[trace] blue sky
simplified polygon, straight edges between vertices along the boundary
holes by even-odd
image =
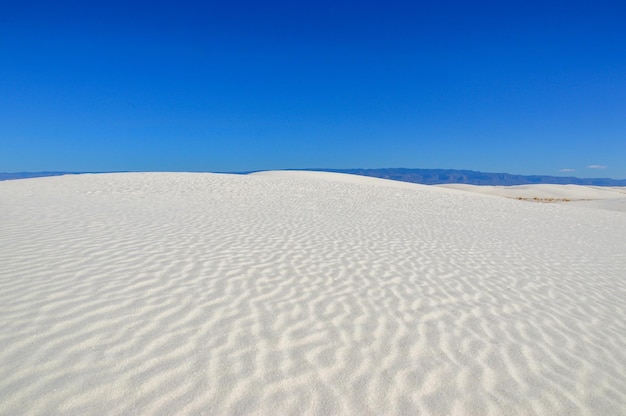
[[[215,1],[139,2],[29,2],[0,5],[0,172],[56,170],[85,171],[233,171],[290,168],[374,168],[387,167],[452,168],[511,173],[626,178],[626,6],[625,2],[579,1],[558,2],[350,1],[220,2]]]

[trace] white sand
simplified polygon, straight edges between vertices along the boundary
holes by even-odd
[[[611,210],[626,212],[626,187],[604,187],[573,185],[556,185],[546,184],[510,186],[481,186],[462,184],[446,184],[436,186],[445,188],[496,196],[533,202],[556,203],[565,203],[571,206]]]
[[[405,415],[626,415],[626,213],[560,204],[538,204],[441,188],[325,173],[272,172],[247,176],[170,173],[81,175],[0,182],[0,415],[308,414]]]

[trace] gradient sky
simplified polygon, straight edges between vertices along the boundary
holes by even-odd
[[[626,178],[626,1],[593,1],[543,2],[365,1],[179,1],[139,2],[3,2],[0,6],[0,172],[56,170],[73,171],[234,171],[289,168],[377,168],[384,167],[451,168],[511,173]]]

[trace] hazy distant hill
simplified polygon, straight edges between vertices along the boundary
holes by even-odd
[[[516,175],[504,173],[490,173],[467,170],[437,169],[417,169],[392,168],[388,169],[311,169],[361,175],[424,184],[436,184],[457,183],[479,185],[512,185],[535,184],[569,184],[603,186],[626,186],[626,179],[592,178],[560,177],[531,175]]]
[[[503,173],[490,173],[467,170],[389,168],[385,169],[305,169],[313,171],[326,171],[352,174],[382,178],[422,184],[434,184],[457,183],[480,185],[512,185],[535,184],[569,184],[603,186],[626,186],[626,179],[562,177],[531,175],[518,175]],[[78,172],[21,172],[17,173],[0,173],[0,180],[19,179],[80,173]]]
[[[82,172],[17,172],[15,173],[0,173],[0,181],[6,180],[17,179],[21,179],[52,176],[57,176],[69,174],[77,174]]]

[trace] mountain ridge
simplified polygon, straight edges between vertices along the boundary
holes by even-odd
[[[455,183],[477,185],[505,186],[535,184],[569,184],[593,186],[626,186],[626,179],[565,177],[545,175],[523,175],[504,173],[483,172],[470,170],[442,169],[396,168],[378,168],[335,169],[310,168],[306,169],[283,169],[288,170],[322,171],[351,174],[415,183],[430,185]],[[49,171],[45,172],[26,172],[0,173],[0,181],[65,175],[70,174],[95,173],[112,173],[110,172],[90,172]],[[246,171],[244,172],[222,172],[242,174],[250,173],[258,171]]]
[[[453,183],[479,185],[504,186],[535,184],[569,184],[595,186],[626,186],[626,179],[562,177],[545,175],[521,175],[517,174],[484,172],[469,170],[441,169],[384,168],[379,169],[309,169],[313,170],[321,170],[333,172],[353,174],[431,185]]]

